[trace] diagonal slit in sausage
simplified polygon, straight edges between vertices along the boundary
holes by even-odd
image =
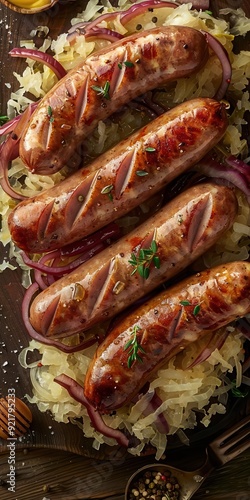
[[[102,155],[90,164],[57,185],[33,198],[19,203],[9,216],[9,227],[13,242],[19,247],[27,252],[40,253],[64,246],[96,231],[110,222],[124,215],[159,191],[166,185],[197,162],[218,143],[224,134],[227,126],[227,116],[224,104],[208,98],[197,98],[177,106],[170,111],[162,115],[122,142]],[[107,188],[112,189],[112,200],[105,194]]]
[[[170,82],[198,71],[206,62],[208,58],[208,46],[205,36],[197,30],[188,27],[168,26],[146,31],[129,36],[90,56],[82,63],[72,70],[53,87],[39,103],[23,133],[20,143],[20,155],[24,162],[32,172],[42,174],[50,174],[59,170],[68,162],[79,144],[93,131],[99,120],[103,120],[118,110],[121,106],[142,94],[157,87],[162,84]],[[124,58],[129,61],[129,65],[120,65]],[[108,92],[99,91],[106,88]]]
[[[205,183],[194,186],[178,196],[137,228],[77,268],[77,270],[60,279],[38,295],[31,304],[30,313],[30,321],[34,329],[46,337],[54,338],[65,337],[77,332],[89,330],[93,325],[113,317],[143,296],[187,267],[210,247],[233,223],[237,210],[237,200],[233,189],[211,183]],[[141,255],[150,255],[145,266],[137,266]],[[192,221],[196,221],[197,239]]]
[[[192,342],[209,332],[214,331],[249,313],[250,309],[250,262],[234,262],[210,269],[188,278],[174,286],[162,292],[125,317],[108,335],[101,345],[97,349],[93,359],[90,364],[86,375],[84,387],[84,396],[94,408],[104,413],[110,412],[129,403],[140,390],[147,380],[152,380],[154,373],[160,366],[186,347],[188,343]],[[136,327],[137,344],[144,350],[140,352],[141,361],[135,359],[129,368],[128,363],[129,352],[126,345],[131,339]],[[196,306],[199,305],[199,312],[195,313]]]

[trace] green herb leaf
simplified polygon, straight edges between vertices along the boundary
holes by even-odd
[[[106,186],[101,190],[101,194],[109,195],[108,196],[111,201],[113,201],[113,197],[111,191],[113,190],[114,186],[111,184]]]
[[[144,149],[146,150],[144,151],[149,152],[154,152],[157,150],[153,147],[148,147]]]
[[[0,117],[0,125],[2,125],[9,121],[9,117],[5,115],[1,116]]]
[[[148,172],[144,170],[138,170],[136,171],[136,175],[138,175],[140,177],[147,176],[148,174]]]
[[[123,65],[129,68],[129,67],[133,67],[134,65],[134,63],[130,61],[123,61],[125,62],[120,62],[118,63],[118,67],[121,71]]]
[[[128,61],[128,60],[124,62],[124,65],[127,67],[133,67],[134,65],[134,63],[130,61]]]
[[[191,305],[190,301],[185,300],[181,300],[183,301],[180,301],[180,304],[184,306],[190,306]]]
[[[53,123],[54,120],[52,107],[50,106],[48,106],[48,115],[50,123]]]
[[[110,84],[107,80],[103,87],[97,86],[91,86],[91,87],[97,94],[102,96],[103,97],[108,100],[110,100],[110,96],[109,94],[110,88]]]
[[[235,378],[232,382],[234,386],[233,387],[231,390],[232,393],[234,397],[241,398],[242,398],[246,397],[249,393],[250,391],[246,387],[242,387],[242,383],[240,387],[236,387],[236,380]]]
[[[196,316],[198,315],[200,311],[200,307],[202,307],[198,304],[196,305],[195,306],[193,310],[193,315]]]
[[[149,248],[141,248],[139,251],[138,256],[135,255],[135,253],[132,253],[130,258],[128,262],[135,268],[131,273],[131,276],[137,272],[140,276],[146,280],[149,276],[150,272],[150,266],[153,264],[155,268],[159,269],[161,264],[160,261],[160,257],[157,255],[158,247],[156,240],[153,239],[151,244]]]
[[[124,347],[124,351],[129,349],[128,354],[129,354],[127,362],[128,369],[129,367],[130,369],[133,363],[134,362],[138,361],[142,363],[143,361],[142,357],[140,356],[139,352],[144,353],[145,353],[145,351],[138,341],[137,334],[137,332],[142,329],[137,325],[135,325],[132,330],[131,335],[131,337]]]

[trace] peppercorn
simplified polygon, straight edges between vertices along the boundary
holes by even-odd
[[[180,496],[180,492],[181,488],[176,478],[171,475],[170,471],[165,471],[164,474],[159,471],[154,471],[146,470],[140,477],[135,478],[134,482],[131,485],[128,498],[131,500],[178,500]]]

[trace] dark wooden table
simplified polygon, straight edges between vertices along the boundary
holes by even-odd
[[[100,453],[95,453],[75,426],[68,427],[63,424],[56,424],[48,414],[42,414],[32,406],[33,423],[30,431],[21,442],[17,442],[15,453],[16,481],[15,493],[8,491],[8,475],[10,471],[9,452],[6,442],[0,440],[0,500],[37,500],[48,499],[53,500],[94,499],[103,498],[117,500],[124,498],[124,489],[129,476],[139,467],[155,460],[151,455],[135,458],[125,452],[120,448],[106,448]],[[30,383],[16,359],[22,347],[29,343],[22,321],[20,312],[23,292],[20,282],[20,271],[7,271],[0,275],[0,396],[6,395],[9,387],[15,387],[16,396],[22,398],[26,392],[30,392]],[[83,1],[64,3],[38,15],[20,15],[0,5],[0,46],[1,60],[0,83],[0,114],[6,114],[6,103],[12,90],[18,87],[13,71],[20,72],[24,61],[8,57],[8,51],[15,46],[19,46],[20,40],[30,38],[30,32],[39,25],[49,25],[51,37],[69,28],[72,16],[82,10]],[[194,498],[212,500],[250,500],[250,450],[226,466],[213,473]],[[205,443],[199,441],[190,448],[169,449],[165,462],[191,470],[202,464],[204,457]],[[246,11],[250,12],[249,1],[212,1],[213,11],[217,12],[219,7],[231,6],[236,8],[240,6]],[[0,242],[1,260],[8,255],[8,251]],[[229,423],[223,421],[222,427]]]

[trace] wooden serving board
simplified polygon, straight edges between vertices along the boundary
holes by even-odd
[[[21,284],[21,273],[19,269],[15,271],[6,270],[0,276],[0,397],[7,395],[9,388],[15,388],[16,396],[25,400],[25,394],[31,394],[31,387],[28,372],[21,367],[18,362],[18,355],[21,349],[29,344],[29,339],[22,321],[21,312],[21,306],[24,290]],[[84,2],[80,0],[58,4],[50,10],[38,15],[20,15],[0,5],[0,51],[2,58],[0,76],[0,114],[6,114],[6,103],[10,96],[12,89],[17,89],[18,85],[12,71],[20,73],[24,63],[21,59],[11,59],[8,55],[9,50],[16,46],[20,46],[21,39],[30,39],[30,33],[39,25],[49,25],[51,38],[69,29],[70,25],[70,20],[78,12],[83,10]],[[104,446],[100,452],[95,452],[92,447],[92,440],[85,439],[77,426],[70,424],[57,424],[48,413],[40,413],[35,405],[29,405],[33,415],[33,422],[30,430],[22,440],[18,441],[17,448],[23,448],[32,447],[60,449],[89,457],[104,458],[109,451]],[[234,418],[236,412],[232,412],[226,419],[222,419],[219,425],[214,431],[229,424]],[[8,250],[0,244],[0,262],[8,258]],[[211,3],[215,13],[219,6],[225,7],[229,3],[222,1]],[[232,2],[240,5],[245,11],[250,11],[248,0],[240,2]],[[0,451],[6,451],[7,442],[0,440]],[[204,437],[197,435],[196,440]],[[242,410],[243,414],[247,400]]]

